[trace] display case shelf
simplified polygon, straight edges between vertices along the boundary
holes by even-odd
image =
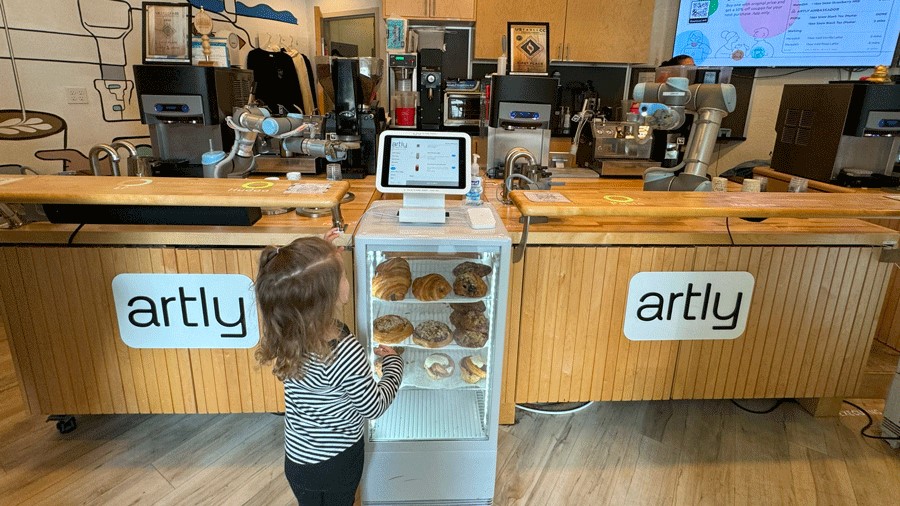
[[[472,349],[466,348],[448,349],[442,348],[440,349],[407,349],[401,357],[404,362],[404,372],[400,389],[442,390],[469,389],[485,390],[488,378],[483,379],[477,383],[473,384],[468,383],[462,379],[460,362],[464,357],[481,353],[483,359],[486,359],[486,352],[481,349]],[[424,367],[425,358],[434,353],[443,353],[450,357],[454,362],[453,372],[449,377],[435,380],[430,377]]]
[[[485,393],[480,389],[434,391],[410,389],[400,391],[392,405],[370,430],[370,439],[374,441],[417,440],[443,440],[486,439],[487,433],[483,424],[485,408]]]

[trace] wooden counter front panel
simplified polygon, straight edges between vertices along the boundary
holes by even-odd
[[[257,365],[252,349],[138,349],[127,347],[119,337],[111,286],[112,279],[119,273],[235,273],[254,278],[260,249],[227,250],[223,249],[2,247],[0,251],[0,293],[9,331],[9,341],[30,412],[48,414],[272,412],[284,410],[283,387],[266,366]],[[348,304],[342,316],[351,326],[354,320],[352,304]],[[343,253],[348,276],[352,284],[351,254]]]
[[[694,249],[690,248],[530,247],[526,250],[519,331],[519,349],[516,370],[516,402],[656,399],[669,398],[676,363],[677,341],[637,342],[627,340],[622,333],[628,283],[633,275],[642,271],[671,271],[690,270]]]
[[[866,361],[891,264],[879,263],[880,247],[737,247],[635,248],[529,247],[525,259],[516,372],[516,402],[545,402],[699,398],[833,397],[853,394]],[[623,334],[624,308],[630,277],[641,271],[707,271],[731,270],[752,272],[757,280],[745,334],[735,340],[630,342]]]

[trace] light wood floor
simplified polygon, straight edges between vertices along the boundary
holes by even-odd
[[[497,505],[708,504],[773,504],[900,505],[900,453],[881,442],[863,439],[857,432],[866,419],[848,409],[840,418],[814,419],[790,402],[767,416],[744,413],[726,401],[600,403],[574,415],[551,416],[520,413],[518,425],[501,428],[495,501]],[[287,505],[294,501],[282,474],[282,418],[271,414],[79,416],[77,431],[60,435],[53,424],[24,413],[6,342],[0,338],[0,505],[138,504]],[[765,408],[769,401],[745,401],[753,409]],[[880,411],[884,403],[868,402],[864,407]]]

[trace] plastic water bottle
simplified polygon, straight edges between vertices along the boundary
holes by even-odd
[[[470,189],[465,197],[465,205],[470,206],[478,206],[482,205],[481,196],[483,190],[482,185],[482,179],[480,176],[480,167],[478,163],[479,155],[473,153],[472,157]]]

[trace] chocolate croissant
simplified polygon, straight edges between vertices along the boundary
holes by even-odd
[[[424,301],[434,301],[442,299],[450,293],[452,288],[449,282],[442,276],[438,274],[429,274],[415,279],[412,283],[412,294],[416,299]]]

